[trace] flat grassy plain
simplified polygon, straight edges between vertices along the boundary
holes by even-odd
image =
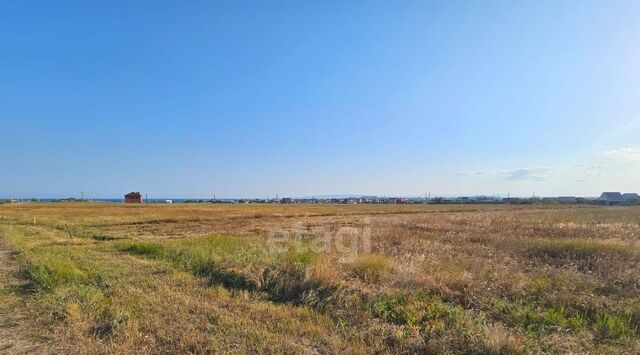
[[[32,203],[0,207],[0,298],[0,352],[111,353],[201,353],[226,352],[327,353],[569,353],[640,353],[640,207],[556,206],[460,205],[229,205],[187,204],[130,206],[102,203]],[[331,248],[319,248],[318,240],[324,241]],[[341,235],[339,246],[333,240]]]

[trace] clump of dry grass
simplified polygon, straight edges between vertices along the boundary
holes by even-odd
[[[504,325],[489,323],[485,325],[484,334],[484,345],[489,353],[503,354],[520,354],[525,352],[526,346],[526,341],[522,335],[510,332]]]
[[[386,257],[382,255],[377,255],[371,254],[369,255],[363,255],[356,258],[351,265],[354,274],[366,282],[379,282],[388,276],[393,269],[391,261]]]

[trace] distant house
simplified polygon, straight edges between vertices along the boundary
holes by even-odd
[[[495,197],[491,196],[485,196],[481,195],[479,196],[475,196],[473,199],[475,203],[494,203],[498,201],[499,200]]]
[[[578,197],[577,196],[576,201],[578,204],[581,204],[594,203],[592,202],[597,199],[593,198],[588,198],[582,197]]]
[[[577,202],[577,198],[573,196],[562,196],[558,197],[558,202],[562,204],[576,204]]]
[[[607,205],[616,205],[623,204],[625,201],[622,194],[619,192],[603,192],[597,201],[602,204]]]
[[[635,202],[639,200],[640,200],[640,195],[637,193],[624,193],[622,196],[624,201],[628,203],[631,202]]]
[[[138,192],[130,192],[124,196],[124,203],[136,203],[141,204],[143,201],[142,195]]]

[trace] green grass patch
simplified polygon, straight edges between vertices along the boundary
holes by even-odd
[[[630,303],[626,308],[625,313],[627,316],[629,320],[632,327],[637,331],[640,329],[640,299],[636,299]]]
[[[317,254],[310,250],[309,248],[302,247],[300,248],[290,248],[287,252],[280,254],[279,258],[282,263],[288,264],[296,269],[304,269],[310,266],[315,260]]]
[[[32,288],[38,291],[43,290],[49,291],[59,285],[71,283],[79,283],[86,282],[88,278],[87,274],[83,271],[77,268],[71,260],[63,256],[49,255],[35,258],[31,261],[22,261],[21,272],[23,277],[30,281]]]
[[[205,238],[167,243],[130,242],[120,244],[117,249],[133,254],[167,261],[182,269],[208,280],[212,285],[221,285],[227,288],[264,292],[273,300],[279,302],[303,302],[307,299],[313,299],[316,304],[326,304],[324,298],[329,296],[329,289],[317,278],[312,277],[317,254],[310,249],[293,246],[282,253],[269,253],[264,246],[254,244],[241,237],[227,236],[213,236]]]
[[[505,300],[495,300],[488,304],[490,308],[489,311],[492,316],[503,322],[512,326],[517,326],[530,333],[537,334],[542,332],[558,330],[570,330],[576,332],[585,329],[588,323],[587,319],[581,313],[562,307],[543,307],[534,303],[520,301],[514,302],[509,302]]]
[[[410,294],[408,293],[398,293],[400,294],[383,295],[368,303],[366,307],[370,313],[388,322],[400,325],[404,325],[417,328],[422,332],[428,334],[439,334],[454,330],[463,332],[472,330],[477,325],[471,311],[465,310],[462,306],[448,303],[445,302],[439,298],[431,296],[425,293]]]
[[[422,338],[430,340],[425,349],[416,348],[412,350],[420,352],[426,351],[431,352],[440,352],[444,350],[466,353],[487,351],[483,341],[485,337],[484,318],[481,313],[475,313],[459,305],[446,302],[439,298],[424,292],[413,293],[402,292],[395,294],[386,294],[379,296],[366,304],[365,308],[368,313],[385,321],[405,328],[405,334],[411,334],[417,332]]]
[[[161,245],[156,243],[144,242],[130,242],[119,245],[119,249],[132,254],[146,256],[161,257],[166,249]]]
[[[530,325],[534,326],[538,325],[544,328],[549,328],[554,327],[562,329],[568,329],[574,331],[578,331],[584,329],[586,324],[586,321],[580,314],[570,315],[566,308],[562,307],[553,307],[542,312],[536,313],[530,312],[526,315],[533,315],[533,317],[526,317],[525,326]]]
[[[636,331],[631,324],[630,319],[623,316],[612,314],[601,314],[596,317],[596,319],[592,327],[600,339],[607,340],[616,340],[626,336],[632,336]]]
[[[210,237],[195,241],[182,241],[177,243],[165,244],[145,242],[130,242],[120,244],[117,248],[121,251],[133,254],[170,262],[179,268],[205,278],[212,284],[216,284],[235,289],[256,289],[257,283],[233,267],[247,266],[248,259],[246,255],[250,250],[249,246],[228,236]]]

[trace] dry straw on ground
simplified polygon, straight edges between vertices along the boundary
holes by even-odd
[[[131,353],[276,352],[364,353],[465,352],[524,353],[555,352],[628,353],[640,352],[640,209],[636,207],[611,208],[583,206],[453,206],[399,205],[395,206],[273,205],[226,206],[201,204],[130,206],[107,204],[49,204],[0,205],[1,269],[0,334],[16,340],[0,343],[5,352],[39,351]],[[305,247],[316,236],[366,225],[370,230],[370,250],[347,261],[333,251],[326,253]],[[302,234],[302,241],[281,253],[271,253],[266,238],[275,229]]]

